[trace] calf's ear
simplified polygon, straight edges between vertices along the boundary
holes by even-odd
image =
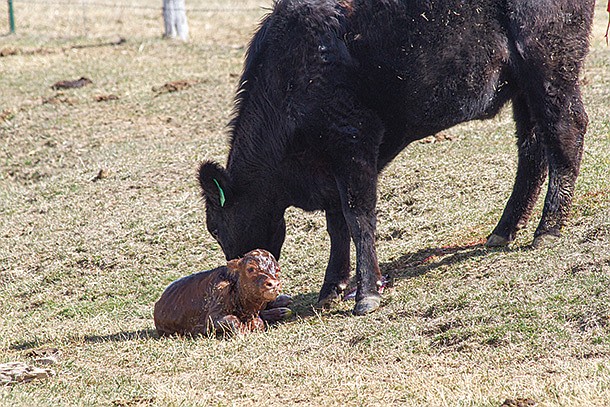
[[[241,260],[239,259],[232,259],[234,260],[230,260],[227,264],[227,268],[230,273],[238,273],[239,269],[241,265]]]
[[[230,204],[231,188],[230,178],[226,170],[216,163],[211,161],[203,162],[199,169],[199,181],[204,195],[208,201],[213,205],[221,207]]]

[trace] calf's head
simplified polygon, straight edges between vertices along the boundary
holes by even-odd
[[[275,258],[269,251],[258,249],[249,252],[242,258],[229,261],[227,265],[230,272],[237,274],[240,293],[250,301],[260,301],[269,302],[275,300],[279,294],[281,287],[279,276],[280,268]]]
[[[206,221],[207,229],[220,245],[225,255],[227,260],[242,256],[249,251],[259,248],[266,249],[279,259],[281,249],[285,236],[284,209],[269,195],[268,191],[261,190],[252,184],[248,185],[234,185],[227,171],[216,163],[206,162],[201,165],[199,172],[199,181],[202,188],[206,203]]]

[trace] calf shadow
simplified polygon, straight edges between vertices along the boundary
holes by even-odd
[[[158,340],[160,337],[155,329],[141,329],[143,330],[131,331],[125,331],[112,334],[104,335],[88,335],[84,337],[84,341],[88,343],[115,342],[122,342],[134,340]]]
[[[90,343],[113,342],[122,342],[134,340],[158,340],[159,336],[155,329],[142,329],[144,330],[130,331],[126,331],[105,335],[90,335],[84,336],[84,342]],[[15,351],[27,351],[27,350],[40,348],[49,345],[48,341],[40,340],[34,340],[30,341],[24,341],[16,342],[10,345],[8,349]]]

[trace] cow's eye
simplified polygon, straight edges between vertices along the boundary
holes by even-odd
[[[218,240],[218,230],[216,229],[210,231],[211,235],[217,240]]]
[[[252,273],[256,272],[256,268],[252,267],[248,267],[247,270],[248,273]]]

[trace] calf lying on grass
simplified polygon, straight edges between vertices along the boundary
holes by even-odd
[[[154,310],[155,326],[160,336],[175,334],[188,335],[208,335],[214,333],[221,335],[241,333],[263,330],[265,325],[261,316],[268,322],[277,322],[292,313],[286,306],[290,303],[290,297],[284,295],[280,296],[279,266],[272,254],[264,250],[254,250],[245,254],[243,258],[229,261],[226,266],[180,278],[168,286],[155,305]]]

